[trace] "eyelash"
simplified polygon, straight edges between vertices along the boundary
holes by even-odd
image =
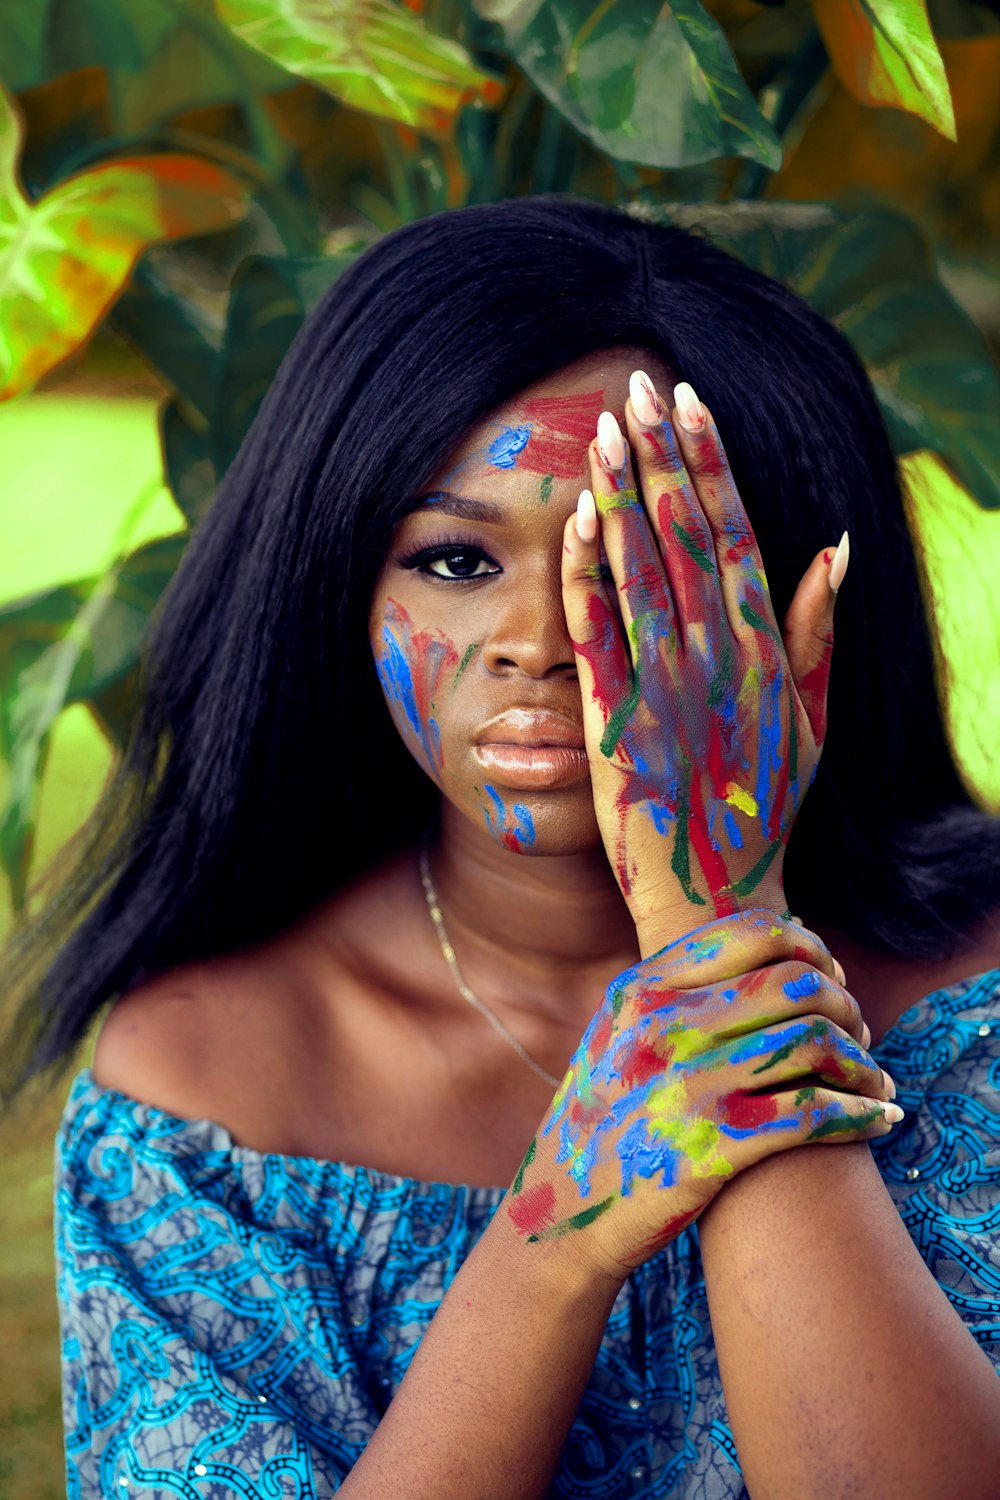
[[[451,577],[430,571],[430,564],[435,561],[452,557],[459,553],[477,553],[481,559],[492,561],[475,539],[467,536],[453,536],[433,545],[416,548],[399,559],[400,567],[418,569],[427,577],[447,584],[477,582],[486,577],[495,576],[495,573],[479,573],[472,575]]]
[[[425,577],[448,584],[479,582],[484,578],[494,576],[501,570],[496,567],[493,572],[450,578],[442,574],[431,572],[429,566],[432,562],[453,556],[457,553],[475,553],[487,561],[492,561],[475,539],[464,535],[457,535],[432,545],[415,548],[398,559],[400,567],[411,569],[418,569]],[[601,574],[605,582],[611,581],[613,577],[610,568],[602,563]]]

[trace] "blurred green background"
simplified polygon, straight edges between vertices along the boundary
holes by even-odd
[[[692,224],[805,296],[850,338],[871,375],[907,485],[910,526],[925,555],[924,589],[948,670],[941,687],[957,764],[980,801],[1000,811],[1000,200],[1000,0],[790,0],[688,0],[674,7],[651,0],[377,0],[363,8],[328,0],[35,0],[0,11],[0,210],[0,940],[19,911],[33,912],[32,885],[94,806],[127,727],[126,688],[136,669],[137,631],[231,460],[296,329],[323,291],[372,239],[429,212],[529,193],[570,191],[655,219]],[[61,1087],[0,1119],[0,1500],[54,1500],[65,1493],[51,1212],[53,1139],[66,1092]],[[76,631],[72,678],[57,654]],[[165,536],[179,542],[148,558],[142,547]],[[93,1027],[76,1065],[91,1061]],[[837,609],[850,609],[850,573]]]

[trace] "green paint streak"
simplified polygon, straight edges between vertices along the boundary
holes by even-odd
[[[727,638],[723,643],[719,664],[711,682],[707,698],[708,706],[713,709],[718,709],[723,702],[734,674],[731,642]]]
[[[694,887],[691,879],[689,827],[690,823],[690,790],[693,764],[690,756],[682,749],[681,754],[684,771],[683,787],[679,801],[677,823],[677,833],[671,859],[671,867],[688,900],[694,904],[705,906],[707,902]]]
[[[810,1102],[815,1098],[816,1090],[816,1086],[810,1085],[799,1090],[795,1097],[794,1105],[798,1106],[804,1102]]]
[[[545,475],[542,481],[540,493],[540,501],[543,505],[548,503],[551,497],[553,485],[554,475]]]
[[[799,1045],[801,1038],[796,1038],[779,1047],[759,1066],[751,1070],[753,1074],[761,1073],[790,1057]]]
[[[794,782],[798,776],[798,739],[793,686],[791,677],[789,674],[788,685],[790,734],[789,753],[789,779]]]
[[[537,1143],[537,1136],[533,1138],[520,1167],[517,1174],[511,1190],[512,1196],[520,1192],[522,1186],[523,1178],[526,1169],[535,1159]]]
[[[633,684],[628,697],[621,702],[611,715],[605,728],[600,747],[601,752],[607,759],[611,757],[625,728],[626,723],[638,704],[640,695],[639,667],[634,668]]]
[[[780,636],[773,626],[761,616],[756,613],[746,600],[740,602],[740,612],[743,618],[754,628],[771,637],[779,646],[783,646]]]
[[[619,1195],[613,1193],[601,1202],[542,1232],[528,1237],[528,1243],[555,1238],[572,1231],[586,1227],[602,1214],[617,1200]]]
[[[880,1107],[875,1106],[868,1118],[851,1116],[833,1118],[826,1121],[811,1132],[805,1139],[809,1141],[821,1137],[838,1134],[852,1133],[864,1128],[880,1118],[884,1118],[883,1112]]]
[[[735,895],[740,897],[749,895],[763,878],[778,851],[783,846],[780,838],[771,843],[768,848],[748,874],[732,884],[731,889]]]
[[[474,642],[469,644],[453,678],[452,687],[453,692],[477,648],[479,647],[479,642]]]
[[[675,519],[672,523],[672,530],[676,539],[697,565],[710,576],[714,576],[716,571],[714,563],[698,545],[692,534],[686,531]]]

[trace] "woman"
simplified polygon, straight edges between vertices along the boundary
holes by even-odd
[[[57,1142],[56,1222],[70,1493],[416,1496],[836,1495],[863,1481],[891,1496],[993,1495],[998,1474],[996,1121],[988,1081],[1000,971],[1000,827],[960,786],[935,702],[932,650],[891,452],[866,375],[842,337],[791,293],[694,236],[583,202],[538,197],[467,209],[409,224],[370,249],[316,308],[297,339],[157,614],[129,762],[106,794],[76,887],[78,925],[45,972],[45,1011],[24,1072],[64,1059],[109,995],[118,998],[71,1092]],[[847,552],[828,544],[847,528],[857,554],[831,654],[833,604]]]

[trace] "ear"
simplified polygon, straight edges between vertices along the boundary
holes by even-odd
[[[830,587],[830,569],[838,548],[829,546],[816,555],[803,577],[787,611],[781,632],[795,687],[809,719],[816,745],[821,746],[826,736],[827,720],[827,694],[834,640],[833,616],[837,596]]]

